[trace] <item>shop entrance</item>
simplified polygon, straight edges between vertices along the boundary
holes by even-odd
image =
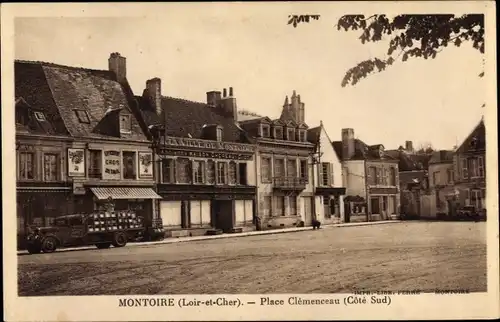
[[[230,232],[233,227],[233,200],[212,200],[212,210],[211,217],[214,228],[221,229],[225,233]]]

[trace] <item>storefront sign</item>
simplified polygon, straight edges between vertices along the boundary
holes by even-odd
[[[168,137],[165,142],[167,146],[175,147],[192,148],[208,149],[217,150],[221,150],[237,152],[243,152],[252,153],[256,150],[254,146],[250,145],[235,143],[217,142],[186,138],[176,138]]]
[[[112,180],[121,180],[121,155],[120,151],[114,150],[104,150],[104,164],[103,179]]]
[[[187,157],[206,158],[220,159],[243,160],[250,160],[254,156],[247,154],[232,153],[224,152],[216,152],[194,151],[184,151],[178,150],[162,149],[160,154],[165,154],[171,156],[183,156]]]
[[[152,153],[148,152],[139,152],[139,177],[144,178],[152,178],[153,176],[153,162]]]
[[[85,176],[85,158],[84,149],[68,149],[68,175],[71,176]]]
[[[73,194],[76,195],[84,195],[86,194],[86,190],[83,184],[84,183],[74,182],[73,185]]]

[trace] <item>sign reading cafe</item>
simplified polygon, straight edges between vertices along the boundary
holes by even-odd
[[[153,164],[152,153],[150,152],[139,152],[139,176],[142,178],[152,178],[153,176]]]
[[[112,150],[104,150],[104,164],[103,179],[120,180],[121,178],[121,171],[120,173],[121,165],[121,155],[120,151]]]
[[[75,149],[69,148],[68,151],[68,175],[71,176],[85,176],[85,157],[84,149]]]

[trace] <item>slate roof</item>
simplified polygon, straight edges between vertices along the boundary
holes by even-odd
[[[365,143],[361,140],[355,138],[355,152],[353,156],[348,160],[381,160],[379,153],[378,148],[383,145],[379,144],[370,146]],[[339,159],[340,160],[344,160],[343,157],[342,141],[333,141],[332,144],[335,151]],[[384,154],[383,158],[391,160],[397,160],[389,154],[385,153]]]
[[[317,144],[319,143],[321,132],[321,124],[320,126],[308,129],[307,132],[307,140],[312,143]]]
[[[432,153],[432,156],[429,161],[429,164],[444,163],[448,163],[453,162],[454,151],[446,150],[442,150],[440,151],[436,151]]]
[[[16,98],[21,97],[31,106],[42,111],[46,116],[47,122],[51,124],[54,134],[67,135],[74,137],[97,138],[108,138],[139,141],[147,140],[131,108],[130,103],[134,99],[127,96],[122,86],[116,79],[116,75],[111,71],[87,69],[42,62],[15,61],[15,92]],[[119,126],[117,115],[107,114],[107,110],[121,109],[131,115],[131,133],[113,133],[113,128]],[[90,123],[79,122],[75,109],[87,111]],[[100,128],[106,129],[103,133]]]
[[[205,103],[197,102],[178,98],[162,96],[162,115],[158,115],[146,97],[138,98],[139,106],[142,114],[147,125],[162,124],[161,120],[165,118],[166,135],[176,137],[190,137],[198,139],[202,139],[202,129],[204,125],[220,125],[223,129],[223,141],[228,142],[234,142],[247,143],[248,141],[243,132],[236,124],[232,117],[227,117],[216,111],[216,107],[209,106]]]
[[[432,154],[410,154],[403,150],[397,149],[399,150],[386,150],[386,153],[395,159],[399,159],[399,171],[405,171],[424,170],[428,168],[428,164]]]

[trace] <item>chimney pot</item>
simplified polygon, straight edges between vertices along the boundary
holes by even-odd
[[[233,95],[233,87],[229,87],[229,96],[232,97]]]
[[[224,98],[227,97],[227,90],[225,87],[223,90],[223,96]]]

